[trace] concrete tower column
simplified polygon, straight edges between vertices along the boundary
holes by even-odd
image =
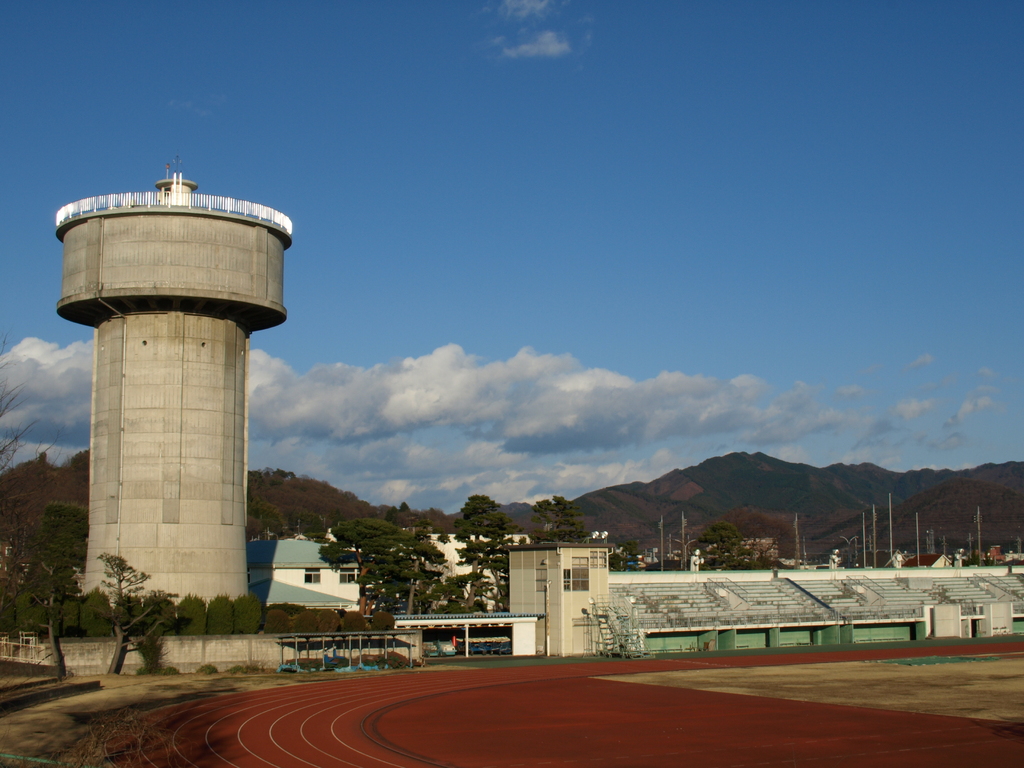
[[[95,327],[90,466],[90,531],[85,584],[87,592],[104,579],[99,554],[114,553],[153,577],[147,586],[181,595],[236,596],[247,592],[245,544],[248,403],[247,388],[249,333],[283,323],[283,252],[291,245],[291,223],[286,216],[264,206],[223,197],[194,194],[198,185],[177,176],[157,183],[158,192],[99,196],[67,205],[57,214],[57,236],[64,243],[63,288],[57,311],[63,318]]]

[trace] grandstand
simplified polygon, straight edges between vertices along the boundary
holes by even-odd
[[[544,655],[606,655],[632,657],[671,652],[889,641],[918,641],[936,637],[980,637],[1024,633],[1024,577],[1007,566],[963,568],[892,568],[835,570],[608,572],[605,545],[554,543],[510,547],[510,598],[513,612],[545,617],[537,629],[537,653]]]
[[[949,569],[948,575],[933,576],[923,569],[887,569],[806,571],[611,573],[608,587],[613,601],[632,610],[629,620],[639,628],[646,652],[660,652],[882,641],[923,640],[929,637],[969,637],[1024,633],[1024,577],[1001,567]],[[591,616],[590,653],[607,653],[610,649],[600,639],[608,633],[599,624],[614,621],[614,617]],[[626,633],[625,622],[620,620],[619,635]]]

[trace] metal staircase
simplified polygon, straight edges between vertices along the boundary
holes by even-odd
[[[641,627],[636,609],[631,601],[618,595],[609,595],[595,598],[589,613],[594,634],[593,641],[595,654],[606,656],[618,656],[626,658],[643,658],[651,655],[646,645],[646,637]]]

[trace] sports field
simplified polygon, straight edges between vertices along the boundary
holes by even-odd
[[[494,666],[319,682],[231,694],[183,704],[158,712],[160,723],[174,736],[171,754],[147,754],[148,765],[234,766],[238,768],[318,766],[455,766],[461,768],[511,768],[521,766],[765,766],[900,766],[1024,765],[1024,641],[983,645],[856,649],[833,652],[690,657],[673,659]],[[956,657],[955,663],[898,664],[881,661],[941,656]]]

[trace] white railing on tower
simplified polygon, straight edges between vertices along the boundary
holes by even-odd
[[[218,212],[244,216],[272,223],[291,235],[292,231],[292,223],[289,217],[276,210],[264,205],[222,196],[192,193],[174,195],[175,207],[180,207]],[[112,209],[142,207],[170,207],[171,197],[162,191],[120,193],[90,197],[70,203],[62,207],[56,214],[56,227],[77,216]],[[181,200],[183,204],[177,204]]]

